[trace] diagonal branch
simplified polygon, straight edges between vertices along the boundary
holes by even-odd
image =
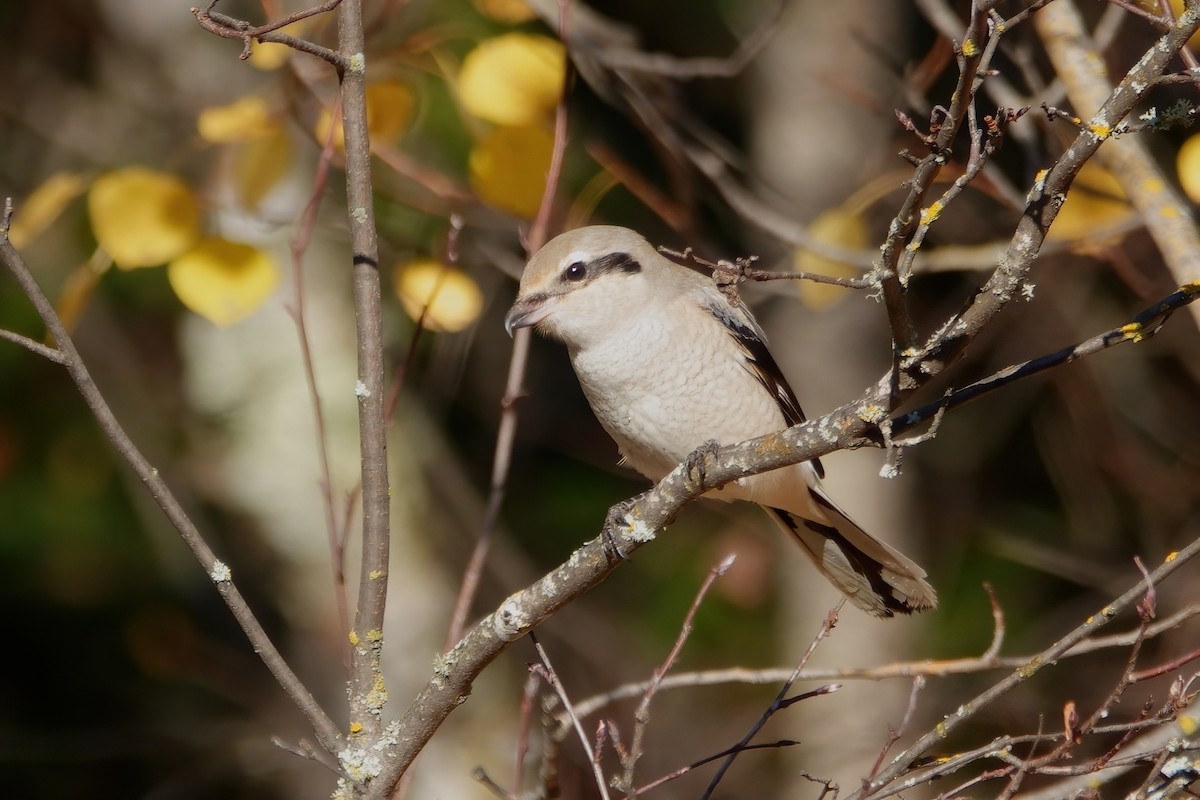
[[[321,745],[330,752],[337,752],[341,735],[337,727],[285,661],[233,582],[228,567],[220,562],[155,467],[150,464],[128,435],[101,394],[67,330],[53,306],[8,238],[8,228],[12,213],[12,200],[7,199],[0,225],[0,259],[7,267],[42,320],[54,341],[62,363],[106,437],[144,485],[213,581],[218,591],[255,650],[292,701],[308,719]]]
[[[1131,322],[1050,354],[1006,367],[985,378],[953,391],[940,400],[898,417],[891,429],[892,434],[901,433],[931,418],[995,391],[1014,382],[1055,367],[1063,365],[1124,343],[1140,343],[1155,335],[1175,311],[1189,305],[1200,297],[1200,280],[1181,287],[1175,292],[1138,314]]]

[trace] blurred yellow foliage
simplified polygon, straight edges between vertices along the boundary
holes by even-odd
[[[488,17],[497,21],[508,24],[519,24],[535,18],[536,14],[524,0],[471,0],[478,11]]]
[[[216,237],[203,238],[194,248],[171,261],[167,273],[171,287],[186,307],[220,327],[228,326],[249,316],[259,309],[279,283],[279,268],[271,257],[258,248]]]
[[[9,239],[14,248],[21,249],[31,242],[56,220],[70,202],[83,193],[87,186],[86,177],[79,173],[57,172],[42,182],[17,208],[10,225]]]
[[[844,208],[833,208],[822,213],[811,222],[808,229],[810,235],[821,242],[848,249],[862,249],[869,245],[869,230],[863,217]],[[858,270],[850,265],[823,257],[799,247],[794,256],[794,265],[796,270],[841,278],[857,276]],[[848,289],[844,287],[803,280],[798,282],[801,300],[812,310],[823,310],[844,298]]]
[[[476,282],[461,271],[433,260],[424,259],[397,264],[394,270],[394,282],[398,297],[406,313],[416,322],[425,311],[424,326],[432,330],[450,332],[458,332],[469,326],[480,314],[483,304],[482,294]]]
[[[1200,133],[1188,138],[1180,148],[1177,158],[1177,171],[1179,180],[1185,193],[1193,203],[1200,203]]]
[[[197,128],[202,138],[211,143],[226,143],[248,141],[267,137],[277,132],[279,128],[278,124],[273,120],[267,102],[262,97],[250,95],[238,99],[227,105],[209,107],[201,111],[197,120]]]
[[[1048,233],[1047,239],[1060,241],[1082,239],[1102,231],[1131,213],[1124,191],[1114,176],[1092,160],[1088,160],[1076,177],[1065,201]]]
[[[415,95],[409,85],[396,81],[382,81],[368,85],[366,92],[366,99],[368,131],[372,142],[394,142],[404,133],[411,119],[415,103]],[[324,108],[319,116],[314,130],[318,145],[323,145],[330,134],[330,125],[335,126],[332,132],[334,147],[340,152],[344,150],[344,132],[340,117],[334,120],[331,108]]]
[[[179,177],[145,167],[131,167],[104,174],[93,183],[87,201],[89,216],[94,234],[101,247],[108,253],[119,268],[128,269],[161,265],[181,254],[195,243],[199,235],[199,208],[189,187]]]
[[[526,219],[536,216],[544,190],[553,148],[553,136],[540,126],[529,126],[495,128],[473,147],[469,156],[469,172],[471,185],[482,201]]]
[[[256,208],[262,200],[279,182],[287,173],[293,162],[292,138],[281,128],[277,128],[270,137],[247,142],[239,146],[234,158],[233,173],[238,199],[242,206],[249,209]]]
[[[561,93],[565,68],[565,53],[561,43],[548,37],[521,33],[510,33],[481,42],[463,61],[457,84],[459,97],[465,109],[475,117],[501,125],[514,126],[532,124],[546,120],[556,105]]]

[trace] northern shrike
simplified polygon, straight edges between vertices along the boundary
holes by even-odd
[[[780,431],[805,419],[795,396],[768,350],[763,332],[745,307],[730,302],[712,280],[662,256],[640,235],[622,227],[594,226],[571,231],[554,238],[532,257],[522,276],[517,299],[504,320],[507,331],[528,326],[565,344],[582,389],[601,424],[617,443],[626,462],[651,481],[658,481],[710,440],[726,445]],[[797,540],[819,570],[857,606],[881,617],[933,608],[937,598],[919,565],[863,530],[831,501],[820,485],[821,465],[813,460],[743,479],[704,495],[727,501],[737,499],[758,503]]]

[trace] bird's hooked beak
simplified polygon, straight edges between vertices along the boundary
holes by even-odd
[[[551,304],[550,299],[546,294],[537,293],[518,298],[508,312],[504,320],[505,329],[511,338],[515,329],[533,326],[547,317],[551,311]]]

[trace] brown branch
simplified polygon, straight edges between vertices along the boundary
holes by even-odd
[[[62,352],[55,348],[41,343],[15,332],[0,328],[0,338],[18,345],[56,364],[62,365],[66,363],[66,358]]]
[[[710,570],[697,592],[680,628],[674,644],[663,662],[654,672],[643,693],[642,699],[634,713],[635,724],[631,744],[626,757],[622,759],[624,768],[621,786],[629,798],[636,798],[638,791],[634,782],[634,772],[637,762],[643,755],[643,738],[650,719],[649,708],[667,674],[675,663],[693,629],[694,618],[703,600],[717,579],[727,573],[734,563],[736,556],[731,554]]]
[[[701,796],[701,800],[709,799],[737,756],[745,749],[774,713],[793,704],[796,700],[820,694],[828,694],[840,688],[837,684],[820,687],[813,692],[793,698],[786,697],[798,679],[800,674],[822,641],[829,636],[837,623],[839,613],[846,601],[842,600],[825,617],[818,631],[796,665],[788,679],[784,681],[773,701],[732,750],[718,769]]]
[[[359,375],[355,390],[359,403],[360,445],[363,525],[361,566],[352,641],[349,698],[351,730],[372,744],[381,733],[380,715],[387,696],[380,661],[389,572],[390,512],[385,413],[386,388],[382,320],[382,297],[365,96],[365,67],[363,56],[362,0],[346,0],[338,6],[339,47],[348,65],[341,73],[341,100],[344,130],[348,221],[352,252],[352,275]]]
[[[312,413],[320,473],[319,483],[324,511],[339,628],[342,637],[348,636],[351,624],[345,581],[344,549],[347,526],[339,526],[336,514],[327,432],[305,313],[305,290],[303,263],[316,223],[318,211],[326,189],[333,151],[333,139],[334,127],[330,125],[318,162],[309,199],[302,212],[290,248],[294,289],[292,304],[288,309],[296,328]]]
[[[0,257],[42,320],[55,343],[63,365],[105,436],[142,483],[213,581],[218,591],[255,650],[287,695],[311,724],[321,746],[332,753],[337,752],[341,739],[337,727],[288,665],[233,582],[229,568],[218,559],[159,473],[158,469],[149,463],[119,422],[96,385],[74,343],[49,299],[43,291],[7,237],[13,206],[10,198],[5,201],[3,216],[0,220]]]
[[[544,680],[554,689],[580,740],[581,745],[592,767],[598,790],[603,800],[609,800],[608,785],[600,766],[599,753],[593,750],[583,729],[580,719],[574,712],[573,706],[556,672],[550,663],[548,655],[532,630],[529,635],[542,663],[536,666]]]
[[[524,327],[515,333],[504,395],[501,400],[501,417],[497,435],[488,500],[476,543],[464,572],[463,580],[455,603],[443,650],[448,650],[461,636],[478,587],[505,496],[518,419],[518,402],[523,392],[523,385],[532,333]],[[537,215],[526,241],[527,252],[531,255],[545,243],[565,157],[568,126],[568,96],[573,77],[567,68],[556,108],[551,162]],[[566,0],[560,0],[559,34],[564,40],[567,32]]]
[[[930,146],[931,152],[920,161],[909,183],[909,192],[889,226],[887,237],[881,249],[880,262],[877,273],[893,337],[894,360],[888,406],[894,408],[901,396],[901,355],[912,350],[916,341],[916,333],[907,307],[906,292],[899,269],[905,248],[921,221],[921,209],[935,179],[948,158],[951,146],[974,98],[975,79],[983,53],[987,22],[987,15],[977,9],[972,16],[958,48],[959,78],[949,107],[938,121],[938,128]]]
[[[341,70],[347,66],[346,55],[309,41],[277,32],[281,28],[303,19],[333,10],[341,4],[343,0],[330,0],[317,6],[294,13],[276,22],[255,26],[247,22],[213,11],[219,0],[214,0],[205,8],[192,7],[190,11],[204,29],[220,37],[243,41],[243,50],[239,57],[244,60],[250,57],[252,40],[268,43],[278,43],[320,58]]]

